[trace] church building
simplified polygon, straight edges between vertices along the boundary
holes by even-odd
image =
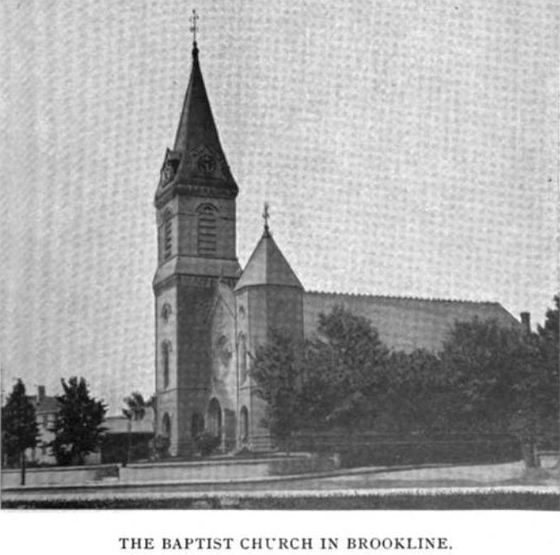
[[[355,314],[367,317],[378,330],[380,337],[389,348],[408,351],[416,348],[439,349],[454,322],[493,318],[506,327],[522,325],[498,303],[437,300],[383,296],[353,295],[306,291],[274,239],[266,217],[262,235],[245,267],[241,268],[236,255],[236,200],[239,190],[227,162],[212,113],[199,62],[199,52],[195,40],[192,52],[192,69],[173,147],[166,152],[155,197],[158,241],[158,262],[153,284],[155,298],[157,433],[170,439],[170,455],[187,455],[193,452],[195,437],[204,430],[221,437],[221,449],[226,452],[243,448],[258,450],[270,447],[270,438],[261,423],[265,407],[255,390],[249,371],[252,357],[258,346],[264,343],[271,328],[283,328],[298,338],[311,336],[316,328],[319,313],[327,313],[336,305],[343,305]]]

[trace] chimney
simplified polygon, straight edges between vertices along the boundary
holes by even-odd
[[[530,334],[531,332],[531,320],[530,313],[528,312],[521,312],[520,315],[521,323],[524,329],[525,333]]]
[[[38,392],[37,401],[39,405],[44,399],[46,395],[45,385],[39,385],[38,388]]]

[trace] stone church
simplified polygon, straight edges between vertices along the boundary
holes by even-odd
[[[383,296],[353,295],[306,291],[275,241],[266,221],[262,235],[245,267],[241,268],[236,255],[236,200],[239,190],[227,162],[212,113],[199,62],[199,53],[195,40],[192,52],[192,68],[173,148],[166,152],[155,197],[158,240],[158,263],[153,285],[155,298],[156,352],[157,433],[169,438],[171,455],[186,455],[193,451],[193,437],[205,430],[221,437],[221,450],[228,451],[242,448],[261,449],[271,445],[266,430],[260,426],[265,404],[256,395],[249,371],[252,357],[259,345],[266,342],[270,327],[285,328],[298,338],[313,335],[319,314],[328,312],[336,304],[343,305],[356,314],[366,316],[378,330],[382,340],[391,348],[409,351],[420,347],[435,350],[441,346],[446,334],[456,321],[492,318],[507,326],[520,326],[519,322],[499,304]]]

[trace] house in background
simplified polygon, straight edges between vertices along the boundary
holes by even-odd
[[[54,435],[50,430],[56,418],[59,408],[59,404],[55,397],[46,395],[46,389],[44,385],[39,385],[37,389],[37,395],[27,396],[35,408],[36,414],[36,419],[39,431],[39,436],[37,446],[26,451],[26,457],[29,462],[39,464],[56,464],[54,456],[50,454],[50,450],[47,445],[54,439]]]
[[[115,416],[107,417],[103,425],[106,428],[99,449],[86,457],[86,464],[113,463],[126,461],[129,443],[130,440],[131,454],[130,460],[148,459],[150,454],[150,442],[154,434],[154,410],[147,407],[144,418],[130,421],[124,416]],[[55,465],[56,461],[48,445],[54,438],[54,434],[50,430],[55,421],[60,405],[54,396],[47,396],[45,386],[39,385],[37,391],[37,395],[27,396],[35,408],[39,435],[37,446],[26,451],[26,458],[29,463],[39,465]]]
[[[104,434],[100,448],[100,462],[104,464],[109,463],[122,463],[128,460],[129,446],[130,448],[130,461],[143,460],[150,458],[151,452],[150,447],[150,443],[154,436],[154,431],[155,417],[153,409],[148,407],[143,418],[130,420],[123,416],[112,416],[107,418],[104,425],[107,429]]]

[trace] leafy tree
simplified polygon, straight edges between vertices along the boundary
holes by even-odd
[[[543,361],[548,371],[551,375],[551,379],[558,379],[558,372],[560,357],[560,339],[559,312],[560,298],[557,294],[554,298],[555,307],[547,310],[545,318],[544,326],[538,326],[538,335],[542,351]]]
[[[560,340],[559,312],[560,306],[560,296],[555,294],[554,299],[555,308],[548,309],[546,313],[544,326],[538,326],[538,332],[540,336],[550,341],[558,347]]]
[[[134,391],[131,395],[124,398],[124,402],[127,407],[121,410],[123,414],[129,421],[142,421],[146,413],[146,409],[148,408],[148,402],[144,398],[140,392]]]
[[[298,389],[298,376],[299,372],[296,352],[297,348],[292,339],[288,334],[279,330],[271,330],[270,339],[268,343],[258,348],[252,364],[251,374],[257,385],[256,394],[267,403],[265,415],[263,424],[269,429],[272,439],[285,445],[289,452],[289,438],[299,424],[298,411],[299,400]]]
[[[2,450],[8,461],[13,460],[19,460],[21,471],[21,485],[25,485],[25,470],[26,463],[25,450],[29,448],[34,448],[37,444],[39,433],[36,417],[35,407],[29,399],[26,394],[25,386],[20,378],[18,379],[9,396],[6,403],[2,408]]]
[[[198,434],[195,438],[195,445],[197,450],[202,457],[207,457],[211,455],[219,446],[221,442],[221,438],[209,432],[203,432]]]
[[[547,412],[550,416],[549,434],[550,444],[556,443],[558,447],[558,432],[560,427],[559,386],[560,350],[560,337],[559,318],[560,298],[557,294],[554,298],[554,308],[548,309],[545,318],[544,326],[538,326],[538,337],[541,356],[541,364],[546,375],[545,386],[550,388],[550,393],[556,391],[558,395],[546,395],[546,400],[543,400],[543,410]]]
[[[375,424],[376,430],[394,433],[420,433],[425,435],[446,430],[448,424],[447,407],[453,407],[453,395],[446,383],[440,358],[433,353],[424,349],[417,349],[409,353],[398,351],[390,353],[387,369],[386,390],[384,397],[378,400],[379,411]]]
[[[67,382],[62,378],[63,395],[56,396],[60,408],[51,430],[55,435],[55,439],[49,444],[59,465],[84,465],[85,456],[96,449],[100,442],[101,436],[106,428],[102,427],[106,411],[106,406],[102,401],[98,401],[91,397],[86,382],[83,378],[71,377]]]
[[[132,439],[132,421],[142,421],[149,406],[150,401],[146,401],[140,392],[134,391],[131,395],[124,398],[124,402],[127,407],[121,410],[123,414],[127,419],[127,442],[126,459],[125,464],[131,461]]]
[[[519,329],[503,327],[492,321],[475,320],[468,323],[457,323],[444,347],[442,354],[442,363],[446,381],[455,394],[451,404],[445,408],[451,424],[457,429],[476,432],[509,433],[518,438],[522,446],[526,466],[536,466],[535,446],[550,434],[550,422],[558,417],[558,372],[551,372],[544,363],[544,354],[541,341],[533,334],[527,334]]]
[[[353,314],[342,306],[335,306],[329,314],[320,314],[316,337],[307,343],[303,363],[302,390],[302,407],[305,412],[306,421],[318,427],[329,427],[342,426],[351,429],[370,426],[377,415],[377,407],[387,388],[387,378],[388,350],[379,338],[377,331],[368,319]]]

